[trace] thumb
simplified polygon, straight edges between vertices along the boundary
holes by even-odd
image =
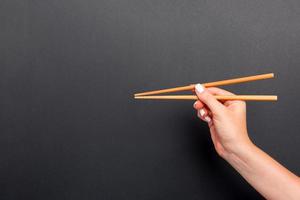
[[[218,113],[223,111],[225,107],[224,106],[224,105],[219,102],[213,95],[206,90],[205,89],[201,84],[196,84],[195,87],[195,91],[200,101],[207,105],[208,108],[214,113]]]

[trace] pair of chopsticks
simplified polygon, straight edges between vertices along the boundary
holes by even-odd
[[[184,91],[193,91],[196,84],[192,84],[190,85],[184,86],[165,89],[149,91],[145,92],[139,93],[134,94],[134,98],[137,99],[154,99],[177,100],[196,100],[198,99],[196,95],[168,95],[160,96],[155,94],[159,94]],[[260,80],[269,79],[274,77],[274,73],[267,73],[269,74],[264,74],[244,77],[238,78],[230,79],[219,81],[204,83],[202,85],[207,88],[208,87],[213,87],[241,83],[255,81]],[[278,96],[274,95],[215,95],[216,99],[221,100],[234,100],[255,101],[276,101]]]

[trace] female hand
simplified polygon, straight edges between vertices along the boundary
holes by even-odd
[[[197,111],[197,114],[199,118],[207,122],[209,125],[211,136],[213,142],[216,150],[219,155],[223,157],[232,152],[237,151],[243,146],[252,144],[248,136],[246,122],[246,105],[244,101],[234,100],[220,102],[212,95],[232,95],[234,94],[219,88],[205,88],[200,84],[195,85],[195,91],[199,99],[199,100],[194,103],[194,107]]]
[[[300,178],[281,165],[271,157],[253,144],[250,140],[248,136],[246,124],[246,104],[242,101],[230,101],[220,102],[212,95],[233,95],[232,93],[218,88],[205,88],[199,84],[196,84],[195,90],[199,100],[194,103],[194,108],[197,109],[198,116],[203,120],[208,122],[213,143],[218,154],[227,161],[259,192],[267,199],[300,199]]]

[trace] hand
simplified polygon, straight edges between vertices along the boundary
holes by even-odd
[[[202,85],[198,84],[195,87],[195,91],[199,99],[199,100],[194,103],[194,107],[197,111],[197,114],[199,118],[207,122],[209,126],[212,140],[215,148],[217,152],[220,156],[224,158],[228,154],[232,153],[247,145],[251,145],[252,143],[248,136],[246,122],[246,105],[244,101],[234,100],[220,102],[212,95],[232,95],[234,94],[219,88],[204,88]]]
[[[300,178],[288,170],[277,162],[267,154],[253,144],[250,140],[248,136],[246,124],[246,105],[244,101],[228,101],[220,102],[212,95],[233,95],[232,93],[218,88],[208,88],[206,89],[199,84],[196,84],[195,90],[199,100],[194,103],[194,108],[197,109],[198,116],[203,120],[208,122],[213,143],[218,154],[228,162],[232,166],[259,192],[267,199],[300,199]]]

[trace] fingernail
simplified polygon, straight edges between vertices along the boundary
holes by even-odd
[[[205,112],[205,110],[203,108],[199,110],[200,115],[203,116],[204,116]]]
[[[200,110],[198,110],[197,115],[200,119],[201,117],[201,115]]]
[[[211,122],[211,118],[208,116],[207,116],[204,118],[207,123]]]
[[[199,83],[195,85],[195,88],[198,93],[202,93],[204,91],[204,87],[200,84]]]
[[[193,105],[194,108],[196,108],[197,101],[195,101]]]

